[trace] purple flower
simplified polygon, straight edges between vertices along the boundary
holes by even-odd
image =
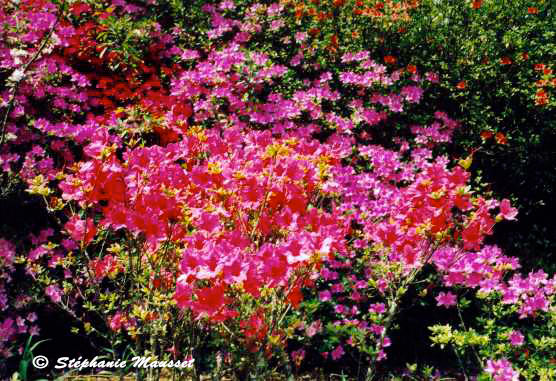
[[[11,337],[16,334],[16,328],[14,323],[14,319],[8,318],[3,321],[0,325],[0,342],[4,342],[10,340]]]

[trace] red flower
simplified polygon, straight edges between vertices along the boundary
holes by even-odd
[[[463,80],[459,82],[456,86],[456,88],[461,89],[461,90],[465,89],[467,85],[465,80]]]
[[[505,56],[500,59],[500,64],[504,65],[508,65],[512,64],[512,61],[509,57]]]
[[[407,66],[407,71],[410,73],[415,74],[417,71],[417,67],[414,65],[411,64]]]
[[[308,31],[310,35],[314,37],[318,35],[320,33],[320,29],[318,28],[310,28],[312,29],[308,29],[310,30]]]
[[[528,13],[531,14],[538,14],[538,8],[536,7],[528,7]]]
[[[548,96],[544,89],[539,89],[536,94],[535,104],[540,106],[548,104]]]
[[[479,9],[482,5],[482,0],[474,0],[471,5],[472,9]]]
[[[244,320],[240,322],[240,326],[246,338],[258,341],[262,341],[267,334],[269,328],[263,318],[265,314],[263,309],[261,308],[255,312],[248,320]]]
[[[534,70],[539,71],[543,70],[545,69],[545,65],[541,63],[539,64],[535,64],[534,66]]]
[[[528,53],[524,52],[523,54],[522,52],[522,56],[521,54],[523,60],[528,60],[529,58],[529,57]]]
[[[388,55],[384,57],[384,59],[385,63],[389,64],[393,64],[396,63],[397,60],[396,57],[395,57],[391,55]]]
[[[338,38],[336,34],[334,34],[330,39],[330,47],[335,50],[336,49],[337,49],[339,44],[338,43]]]
[[[196,291],[197,300],[193,303],[197,312],[208,315],[210,317],[216,317],[226,305],[230,303],[231,299],[225,295],[226,287],[223,283],[200,289]]]
[[[507,139],[505,135],[501,132],[497,132],[495,136],[495,139],[498,144],[502,144],[503,145],[507,144]]]
[[[294,287],[292,291],[288,294],[287,299],[291,305],[295,308],[297,308],[302,300],[303,300],[303,296],[301,290],[302,289],[298,286]]]
[[[82,13],[86,13],[91,11],[91,7],[89,5],[85,3],[80,2],[72,5],[70,9],[71,13],[76,17],[79,17]]]
[[[485,130],[483,130],[480,134],[480,135],[483,140],[487,140],[492,137],[493,137],[493,132]]]
[[[476,221],[474,221],[466,228],[462,232],[462,238],[464,242],[464,248],[467,250],[474,249],[474,250],[478,249],[482,241],[483,237],[481,233],[480,224]]]

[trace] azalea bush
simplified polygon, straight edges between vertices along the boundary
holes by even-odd
[[[474,366],[482,366],[484,370],[480,378],[487,379],[498,377],[502,379],[519,379],[519,375],[526,379],[537,379],[548,380],[554,378],[556,370],[554,355],[554,311],[546,308],[546,302],[542,294],[534,295],[531,290],[551,286],[551,281],[542,270],[525,277],[514,275],[509,281],[509,287],[500,294],[485,294],[480,291],[474,295],[468,294],[459,299],[453,300],[460,316],[475,303],[479,303],[482,310],[474,322],[467,324],[462,320],[455,324],[439,324],[431,327],[431,339],[435,345],[443,348],[450,347],[456,352],[460,361],[470,370]],[[530,311],[533,306],[542,307],[533,314],[537,322],[544,321],[539,325],[522,324],[524,320],[531,318]],[[520,308],[513,304],[517,293],[524,302]]]
[[[443,69],[417,59],[400,68],[397,56],[378,54],[385,37],[399,34],[426,5],[418,2],[352,3],[233,2],[125,1],[70,1],[24,0],[0,6],[0,44],[2,204],[16,205],[36,216],[17,221],[5,214],[0,233],[0,346],[6,378],[15,372],[14,361],[23,356],[28,338],[56,338],[43,331],[35,310],[54,305],[76,335],[83,335],[110,360],[146,355],[162,360],[195,360],[192,369],[173,370],[173,377],[254,379],[293,378],[301,372],[333,368],[363,380],[381,379],[396,372],[385,365],[392,337],[408,303],[422,303],[431,309],[464,307],[463,294],[476,292],[476,303],[485,309],[474,314],[478,328],[468,326],[469,317],[433,326],[431,344],[450,345],[459,361],[446,375],[486,375],[499,380],[550,374],[549,344],[536,344],[535,361],[510,356],[510,348],[494,344],[507,336],[516,346],[525,331],[547,338],[553,328],[555,280],[541,271],[519,275],[519,259],[503,253],[492,238],[496,223],[510,224],[519,213],[510,200],[490,191],[481,180],[476,158],[491,138],[501,147],[509,144],[505,131],[487,130],[480,136],[485,142],[470,154],[460,155],[462,122],[454,118],[450,103],[433,101],[446,92]],[[138,369],[136,379],[160,379],[161,369]],[[551,70],[543,66],[543,90],[552,85]],[[537,96],[537,106],[551,107],[547,97]],[[514,329],[495,329],[496,319]],[[309,356],[320,359],[307,369]],[[487,320],[492,307],[497,318]],[[135,370],[119,369],[120,376]],[[352,28],[350,41],[345,28]]]
[[[554,15],[554,7],[547,1],[515,1],[507,3],[486,0],[450,2],[426,0],[422,1],[310,1],[293,3],[289,13],[289,20],[309,36],[307,43],[311,45],[321,65],[336,67],[343,53],[367,49],[375,59],[393,69],[430,71],[439,74],[439,90],[426,93],[421,105],[425,108],[441,107],[467,126],[459,130],[451,143],[450,152],[459,156],[474,153],[475,163],[471,169],[477,181],[489,183],[497,193],[514,201],[522,213],[518,223],[498,229],[505,238],[503,245],[508,252],[521,257],[528,268],[553,266],[550,257],[537,254],[554,252],[553,242],[545,239],[546,232],[554,229],[551,219],[545,204],[554,188],[554,173],[551,164],[554,152],[550,145],[554,137],[553,79],[554,45],[554,32],[551,26]],[[523,182],[508,181],[516,172]],[[540,175],[546,180],[531,187]]]

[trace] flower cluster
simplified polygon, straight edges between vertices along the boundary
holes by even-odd
[[[542,63],[534,65],[534,69],[540,73],[542,77],[534,84],[537,88],[535,95],[535,104],[539,106],[546,106],[553,103],[553,101],[550,96],[550,89],[556,87],[556,78],[553,69],[549,66]]]

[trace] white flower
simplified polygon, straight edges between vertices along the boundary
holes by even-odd
[[[18,82],[22,80],[24,76],[24,71],[21,69],[16,69],[11,75],[8,79],[8,81],[13,82]]]

